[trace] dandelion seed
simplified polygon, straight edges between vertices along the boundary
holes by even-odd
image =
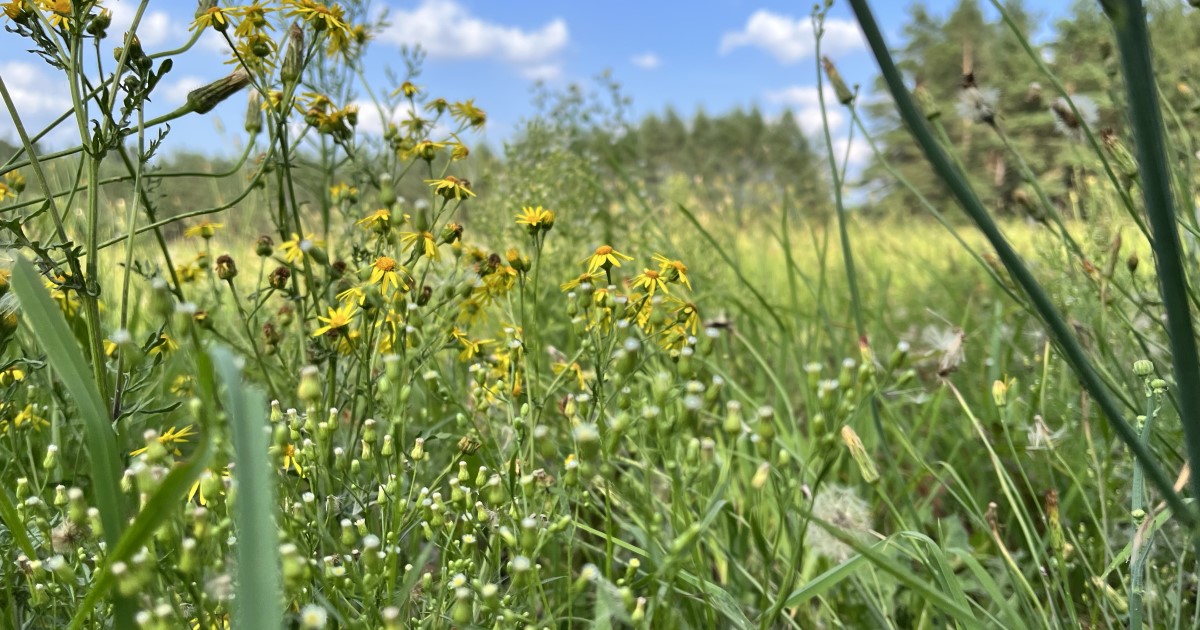
[[[978,88],[973,73],[964,74],[956,110],[960,117],[980,124],[994,125],[996,116],[996,104],[1000,93],[994,88]]]
[[[870,508],[864,500],[860,498],[852,488],[834,484],[822,485],[812,504],[812,515],[852,536],[859,537],[868,532],[871,526]],[[845,562],[854,552],[853,548],[840,540],[818,525],[810,522],[807,529],[807,540],[813,551],[835,562]]]
[[[1069,103],[1066,98],[1061,97],[1054,100],[1049,108],[1054,116],[1056,130],[1061,134],[1075,141],[1082,141],[1085,136],[1085,126],[1089,128],[1094,127],[1098,120],[1098,107],[1094,100],[1084,95],[1075,95]],[[1071,107],[1071,102],[1075,104],[1075,111]],[[1079,112],[1077,117],[1074,111]]]

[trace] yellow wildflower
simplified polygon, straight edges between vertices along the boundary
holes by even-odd
[[[36,431],[40,432],[41,428],[49,426],[49,422],[37,412],[33,404],[27,404],[15,417],[12,423],[14,427],[19,428],[24,424],[28,424]]]
[[[436,239],[431,232],[426,231],[421,233],[411,232],[405,232],[401,233],[401,241],[405,250],[417,248],[421,254],[433,260],[439,260],[439,254]]]
[[[590,271],[584,273],[577,277],[560,285],[560,289],[565,292],[574,290],[584,283],[590,283],[604,274],[599,271]]]
[[[371,269],[370,282],[374,284],[381,284],[381,291],[386,295],[390,288],[399,288],[402,290],[407,289],[407,285],[399,274],[405,271],[403,267],[399,265],[395,259],[387,256],[380,256],[373,264]]]
[[[168,448],[180,443],[186,443],[189,441],[187,438],[195,435],[194,425],[189,424],[182,429],[177,429],[174,425],[164,433],[158,436],[157,442]],[[149,447],[142,447],[131,452],[130,455],[135,457],[147,451]],[[182,454],[178,447],[172,449],[172,454],[178,457]]]
[[[391,220],[391,212],[385,208],[380,208],[370,214],[355,222],[355,224],[370,230],[375,230],[381,232],[385,232],[390,228]]]
[[[26,374],[20,367],[14,366],[10,366],[2,371],[0,374],[0,387],[8,387],[16,383],[24,381]]]
[[[301,261],[309,250],[313,247],[324,247],[324,241],[315,240],[313,233],[308,233],[302,239],[297,233],[291,233],[291,239],[280,244],[279,249],[284,252],[284,260],[291,265]]]
[[[282,468],[285,473],[289,470],[294,469],[300,477],[304,477],[304,472],[296,456],[296,449],[294,444],[288,444],[282,449],[283,459]]]
[[[525,225],[530,234],[535,234],[539,231],[547,231],[552,228],[555,220],[555,213],[540,206],[535,207],[525,206],[516,216],[516,223],[519,225]]]
[[[469,100],[454,103],[450,108],[452,118],[473,127],[481,127],[486,123],[487,117],[486,113],[474,104],[474,99],[467,99]]]
[[[217,230],[223,228],[224,224],[207,221],[202,221],[184,231],[184,236],[189,237],[199,237],[207,240],[213,238]]]
[[[648,296],[652,296],[656,291],[660,290],[665,293],[669,292],[665,279],[659,272],[652,269],[644,269],[642,273],[633,278],[632,283],[635,288],[644,288]]]
[[[587,264],[589,272],[594,272],[601,269],[606,271],[614,267],[621,267],[621,260],[630,261],[634,259],[617,251],[609,245],[603,245],[595,249],[593,254],[580,261]]]
[[[664,275],[668,281],[679,281],[690,289],[692,288],[687,275],[688,268],[682,261],[670,259],[661,254],[654,254],[651,259],[659,264],[659,272]]]
[[[312,337],[318,337],[327,333],[342,334],[342,329],[348,326],[358,310],[355,304],[346,304],[336,309],[328,307],[328,317],[318,316],[318,320],[325,324],[312,333]]]
[[[219,32],[223,32],[227,29],[230,22],[230,18],[233,13],[231,9],[218,6],[213,6],[202,13],[195,19],[189,27],[189,31],[202,30],[206,28],[211,28]]]
[[[452,176],[446,176],[441,179],[424,180],[425,182],[434,188],[434,192],[447,200],[460,200],[475,196],[475,193],[471,190],[469,181]]]

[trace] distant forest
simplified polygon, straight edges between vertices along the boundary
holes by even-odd
[[[1094,128],[1115,148],[1127,144],[1122,92],[1110,29],[1095,0],[1080,0],[1047,31],[1032,2],[1004,2],[1013,24],[994,17],[976,0],[963,0],[945,17],[934,16],[920,3],[913,4],[893,48],[931,117],[936,117],[946,131],[945,140],[959,148],[965,167],[997,213],[1020,215],[1030,206],[1021,168],[1027,166],[1057,203],[1066,208],[1095,168],[1085,144],[1056,130],[1056,89],[1009,29],[1040,33],[1041,58],[1067,91],[1096,113]],[[801,215],[822,216],[830,210],[830,184],[823,140],[807,136],[790,111],[769,117],[756,107],[718,113],[666,110],[629,122],[609,110],[597,117],[576,87],[564,94],[544,96],[541,114],[530,119],[501,147],[474,146],[467,164],[477,192],[503,186],[514,170],[546,167],[536,162],[547,155],[569,156],[586,170],[620,168],[652,201],[693,200],[705,211],[732,215],[737,222],[752,220],[751,208],[788,203]],[[1150,1],[1159,85],[1168,107],[1167,124],[1194,130],[1200,113],[1200,12],[1179,1]],[[856,107],[889,165],[940,205],[950,203],[903,129],[880,85],[860,86]],[[861,213],[914,214],[916,205],[880,160],[873,155],[847,184]],[[219,202],[223,191],[217,179],[179,176],[153,190],[160,218]],[[964,75],[970,73],[982,90],[995,91],[999,133],[961,117],[955,109]],[[224,172],[236,165],[233,157],[214,159],[177,149],[167,151],[152,164],[157,172]],[[427,194],[418,178],[407,178],[398,193],[412,197]],[[302,193],[310,200],[329,193],[312,184]],[[0,158],[10,157],[15,148],[0,141]],[[71,165],[59,163],[59,181],[64,184]],[[109,187],[109,194],[119,199],[123,189]],[[1014,160],[1017,152],[1029,163],[1023,166]],[[1175,149],[1194,153],[1195,145]],[[829,108],[844,107],[831,98]]]

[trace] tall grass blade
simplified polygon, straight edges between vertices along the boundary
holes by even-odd
[[[1188,289],[1179,237],[1163,123],[1152,61],[1145,8],[1139,0],[1102,0],[1103,7],[1113,24],[1119,50],[1129,106],[1129,117],[1135,136],[1141,188],[1153,236],[1152,245],[1158,272],[1159,286],[1167,319],[1181,420],[1189,460],[1193,466],[1200,465],[1200,354],[1197,350],[1188,299]],[[1200,475],[1191,479],[1193,494],[1200,496]]]
[[[274,520],[274,502],[270,476],[271,470],[268,459],[266,397],[261,391],[247,387],[233,354],[227,348],[219,347],[210,350],[219,379],[225,388],[223,399],[232,432],[235,465],[233,473],[238,485],[238,495],[233,516],[238,535],[236,581],[239,595],[236,601],[233,620],[235,629],[279,628],[283,619],[280,601],[280,571]]]

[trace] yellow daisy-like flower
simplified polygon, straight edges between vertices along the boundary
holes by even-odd
[[[473,127],[481,127],[486,123],[487,117],[486,113],[474,104],[474,99],[467,99],[469,100],[454,103],[450,108],[452,118],[464,124],[467,124]]]
[[[27,0],[11,0],[0,5],[6,17],[11,20],[15,21],[21,18],[27,10]]]
[[[405,250],[419,248],[421,254],[433,260],[439,260],[439,254],[436,239],[430,231],[420,232],[405,232],[401,233],[401,241]]]
[[[189,424],[182,429],[178,429],[173,426],[157,438],[157,442],[165,446],[170,447],[180,443],[187,443],[189,437],[195,435],[194,425]],[[135,457],[147,451],[148,446],[131,451],[130,455]],[[180,456],[182,453],[176,446],[171,452],[176,456]]]
[[[233,14],[233,10],[217,6],[213,6],[198,15],[189,27],[189,31],[202,30],[206,28],[211,28],[219,32],[224,32],[230,23],[230,18]]]
[[[441,179],[423,180],[433,188],[435,193],[447,200],[460,200],[476,196],[474,192],[470,189],[470,185],[469,181],[452,176],[447,176]]]
[[[357,311],[357,306],[352,303],[345,304],[336,309],[328,307],[328,317],[318,316],[318,320],[324,324],[312,333],[312,337],[318,337],[329,333],[342,334],[343,330],[350,324]]]
[[[27,404],[14,418],[12,423],[14,427],[18,428],[25,424],[29,424],[31,428],[39,432],[44,427],[49,426],[49,422],[36,411],[33,404]]]
[[[584,283],[590,283],[594,280],[603,276],[603,273],[599,271],[590,271],[584,273],[577,277],[560,285],[560,289],[565,292],[574,290]]]
[[[212,478],[215,474],[213,470],[209,469],[205,469],[197,480],[193,482],[189,489],[186,500],[190,502],[195,498],[200,506],[207,506],[210,498],[205,494],[202,481]],[[220,471],[219,475],[222,480],[230,478],[229,468],[225,468]],[[225,495],[224,488],[224,481],[218,487],[218,494]],[[211,627],[216,628],[219,626],[214,623]],[[220,626],[228,629],[228,622],[224,626]]]
[[[299,17],[311,26],[314,30],[321,31],[326,30],[348,32],[343,9],[340,5],[327,6],[310,0],[285,0],[284,5],[291,7],[287,14],[288,17]]]
[[[539,231],[547,231],[551,229],[555,221],[555,213],[540,206],[535,207],[525,206],[516,216],[516,223],[519,225],[525,225],[530,234],[535,234]]]
[[[16,366],[11,366],[0,372],[0,387],[7,387],[19,382],[24,381],[26,374],[24,370]]]
[[[199,237],[207,240],[213,238],[217,230],[223,228],[224,224],[207,221],[203,221],[185,230],[184,236],[189,237]]]
[[[675,317],[675,321],[679,323],[686,331],[693,335],[697,334],[701,323],[701,319],[698,307],[693,303],[673,298],[667,298],[671,300],[673,307],[671,311]]]
[[[362,306],[365,301],[366,294],[361,286],[355,285],[337,294],[336,298],[339,302],[346,303],[351,303]]]
[[[51,25],[56,28],[68,28],[72,10],[72,4],[70,0],[39,0],[42,9],[50,12],[48,19]]]
[[[370,282],[374,284],[381,284],[381,290],[384,295],[388,294],[390,288],[398,288],[406,291],[407,286],[400,274],[406,271],[394,258],[386,256],[380,256],[373,264],[371,269]]]
[[[495,342],[491,339],[473,340],[469,338],[466,332],[458,328],[453,328],[450,333],[453,339],[463,347],[458,356],[459,361],[466,362],[478,355],[484,346]]]
[[[165,333],[162,333],[157,344],[148,351],[152,355],[175,352],[179,347],[178,342],[170,336]]]
[[[558,375],[565,372],[572,376],[577,385],[579,390],[583,391],[587,389],[586,384],[586,379],[585,374],[581,366],[578,362],[574,362],[568,363],[566,361],[553,363],[551,367],[554,374]]]
[[[621,260],[628,261],[634,260],[633,258],[617,251],[611,245],[603,245],[595,249],[593,254],[580,261],[587,264],[588,272],[594,272],[598,270],[603,270],[607,271],[613,267],[621,267]]]
[[[355,222],[356,225],[369,230],[375,230],[381,232],[385,232],[390,228],[391,222],[391,212],[385,208],[380,208],[370,214]]]
[[[330,187],[329,191],[332,202],[336,204],[346,201],[352,203],[358,200],[359,193],[358,188],[350,185],[345,182],[342,182]]]
[[[407,98],[411,98],[417,95],[422,90],[410,81],[405,81],[390,95],[394,97],[402,93]]]
[[[246,6],[233,8],[228,11],[242,18],[235,30],[235,35],[239,38],[245,38],[254,35],[259,35],[273,28],[267,16],[269,12],[277,11],[279,7],[270,7],[262,5],[260,0],[256,0],[251,4]]]
[[[665,293],[669,293],[666,281],[660,273],[652,269],[644,269],[644,271],[633,278],[632,283],[635,288],[643,288],[646,292],[648,296],[652,296],[656,291],[660,290]]]
[[[688,267],[682,261],[670,259],[661,254],[656,254],[652,256],[652,260],[659,264],[659,270],[665,277],[668,281],[679,281],[690,289],[692,288],[690,281],[687,275]]]
[[[313,247],[324,247],[323,241],[315,240],[313,233],[308,233],[302,239],[297,233],[291,233],[292,238],[280,244],[279,249],[283,251],[285,261],[290,264],[294,264],[301,261],[309,250]]]
[[[282,448],[283,459],[282,466],[284,472],[294,469],[300,477],[304,476],[303,469],[296,456],[297,452],[294,444],[288,444]]]

